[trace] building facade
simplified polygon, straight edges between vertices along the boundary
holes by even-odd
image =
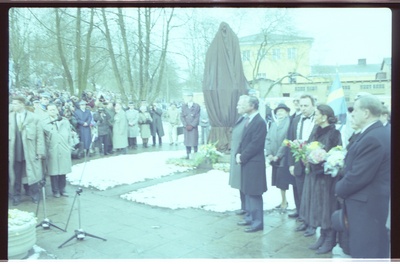
[[[241,49],[244,72],[247,79],[253,88],[258,91],[259,97],[264,99],[267,104],[269,100],[276,102],[278,98],[287,98],[290,100],[280,100],[286,102],[291,100],[296,94],[307,93],[313,94],[319,103],[325,103],[328,96],[329,90],[336,75],[338,74],[341,82],[348,105],[351,105],[356,95],[360,92],[367,92],[378,96],[386,105],[391,106],[391,58],[383,58],[381,64],[368,64],[366,59],[360,59],[352,65],[310,65],[310,52],[312,48],[313,39],[300,37],[272,35],[268,37],[261,34],[244,37],[239,39]]]

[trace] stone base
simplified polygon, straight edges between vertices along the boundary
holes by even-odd
[[[36,242],[36,220],[32,219],[31,221],[23,225],[12,228],[9,228],[8,233],[8,259],[22,259],[27,257],[29,252],[35,244]]]

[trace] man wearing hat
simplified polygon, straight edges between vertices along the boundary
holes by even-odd
[[[285,158],[286,147],[281,143],[286,139],[288,130],[290,125],[290,108],[285,105],[286,104],[281,103],[274,109],[274,113],[276,117],[276,121],[272,122],[269,130],[266,137],[265,146],[267,161],[271,164],[272,168],[272,186],[275,186],[280,189],[282,198],[281,203],[276,207],[284,212],[287,208],[288,204],[286,198],[286,190],[288,190],[288,185],[293,182],[294,178],[290,175],[287,162]]]
[[[186,147],[186,154],[187,154],[186,158],[189,159],[192,147],[194,148],[194,152],[196,153],[198,149],[198,139],[199,135],[198,132],[198,128],[200,117],[200,105],[194,102],[193,101],[193,92],[187,92],[184,96],[184,102],[185,102],[182,106],[181,116],[181,120],[184,128],[184,144]]]
[[[92,139],[91,138],[91,131],[90,124],[92,120],[92,116],[90,111],[86,108],[86,101],[81,100],[79,104],[79,108],[75,110],[74,114],[77,120],[78,124],[79,136],[80,134],[81,148],[87,151],[85,151],[85,155],[88,155]]]

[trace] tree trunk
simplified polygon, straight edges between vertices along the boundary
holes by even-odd
[[[110,31],[108,25],[107,18],[105,13],[105,9],[103,7],[102,11],[103,21],[105,29],[105,33],[106,41],[108,46],[110,58],[112,63],[113,72],[117,82],[118,89],[123,96],[126,96],[125,93],[121,76],[118,66],[115,56],[111,39]]]
[[[58,51],[60,56],[61,61],[64,71],[64,73],[67,79],[69,86],[69,91],[71,95],[74,94],[74,85],[72,76],[67,62],[65,56],[63,49],[61,37],[61,29],[60,23],[61,19],[58,8],[55,8],[56,20],[56,34]]]
[[[126,28],[121,8],[118,8],[118,20],[121,32],[124,47],[126,66],[126,72],[129,85],[128,90],[129,91],[133,94],[135,94],[134,88],[134,84],[132,74],[132,70],[130,60],[130,55],[126,34]]]

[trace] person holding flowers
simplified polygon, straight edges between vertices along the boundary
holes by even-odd
[[[293,155],[288,155],[289,173],[294,176],[295,179],[293,187],[293,194],[296,208],[296,212],[287,215],[291,218],[297,218],[297,220],[303,222],[294,230],[299,231],[304,231],[308,228],[308,224],[299,216],[299,212],[301,205],[304,181],[306,173],[305,172],[305,167],[302,161],[301,162],[303,153],[302,148],[305,143],[309,141],[310,136],[315,126],[314,122],[315,100],[313,96],[309,94],[304,94],[300,96],[299,102],[301,113],[301,115],[297,115],[292,121],[288,133],[288,140],[294,144],[290,148]],[[310,229],[307,233],[311,233],[314,231]]]
[[[321,232],[319,239],[308,248],[315,250],[317,254],[324,254],[330,252],[336,244],[336,234],[331,227],[331,215],[338,208],[337,200],[334,193],[334,188],[337,178],[324,173],[324,165],[327,152],[333,148],[342,145],[341,136],[340,132],[334,127],[337,120],[331,107],[324,104],[319,104],[315,113],[315,120],[316,128],[310,138],[311,143],[306,146],[306,159],[305,163],[309,170],[308,174],[306,175],[303,190],[303,194],[301,203],[300,214],[309,225],[315,229],[320,226]]]

